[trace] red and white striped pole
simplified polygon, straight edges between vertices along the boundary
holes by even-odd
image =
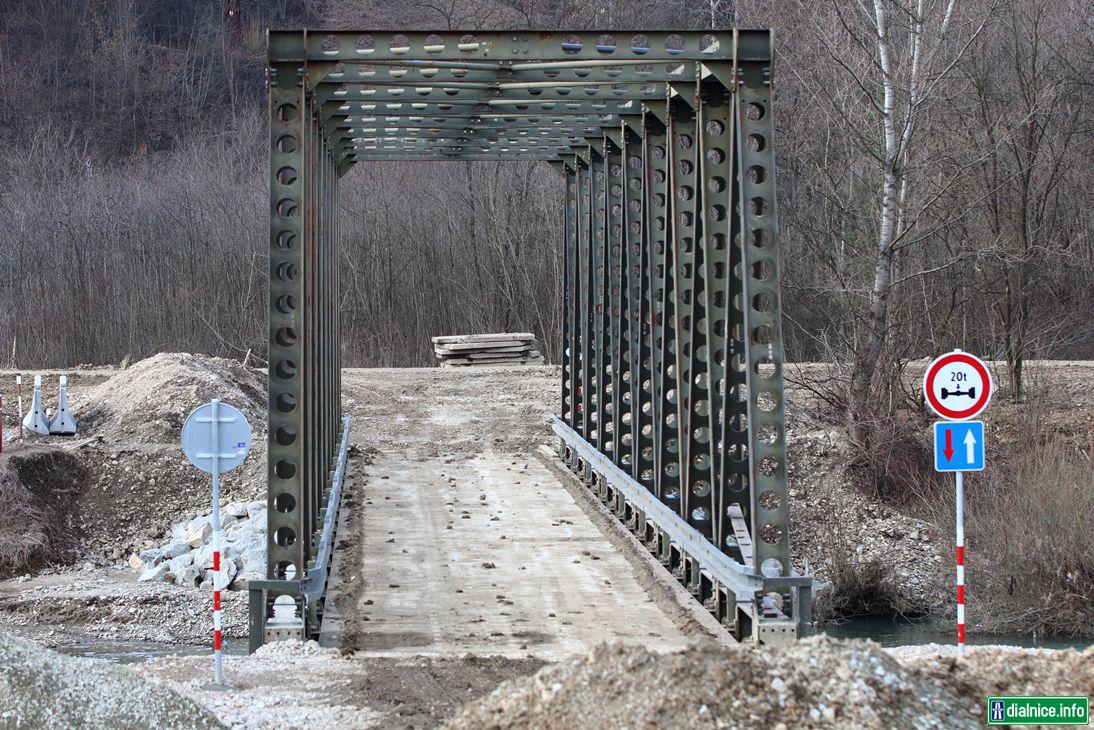
[[[220,455],[219,442],[219,400],[213,398],[211,418],[212,442],[214,446],[212,452],[213,501],[212,520],[213,567],[213,616],[214,628],[213,639],[215,684],[219,686],[223,684],[222,657],[221,575],[221,526],[219,510]]]
[[[965,575],[964,552],[965,547],[963,505],[964,496],[963,481],[963,472],[957,470],[956,475],[956,580],[957,602],[957,644],[958,652],[962,652],[965,644]]]

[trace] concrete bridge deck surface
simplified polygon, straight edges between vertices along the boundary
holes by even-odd
[[[605,641],[635,642],[657,650],[684,647],[692,637],[718,635],[717,625],[642,551],[637,542],[610,521],[541,447],[555,441],[549,429],[550,414],[557,410],[559,374],[552,366],[466,369],[345,370],[343,384],[345,405],[354,418],[351,442],[362,455],[353,465],[352,497],[342,516],[325,641],[366,655],[391,657],[485,655],[551,659],[586,651]]]

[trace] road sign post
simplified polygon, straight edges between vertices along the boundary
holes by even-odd
[[[956,563],[957,641],[958,651],[963,651],[965,640],[965,600],[964,471],[982,471],[985,466],[984,424],[979,421],[968,421],[985,410],[992,395],[993,382],[985,362],[972,355],[956,350],[934,359],[925,370],[923,386],[925,402],[940,416],[947,420],[934,423],[934,446],[935,468],[938,472],[955,472],[956,512]]]
[[[236,468],[242,464],[248,454],[251,442],[251,431],[245,416],[235,408],[215,400],[194,410],[187,419],[182,432],[182,450],[195,467],[212,474],[213,488],[212,531],[213,559],[214,679],[217,686],[223,686],[222,649],[221,592],[225,587],[222,580],[221,554],[220,491],[220,474]]]

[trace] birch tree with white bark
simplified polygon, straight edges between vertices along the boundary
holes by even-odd
[[[864,283],[863,304],[853,336],[853,358],[848,397],[849,426],[860,443],[866,443],[872,389],[890,332],[891,306],[896,286],[953,264],[956,260],[910,259],[905,255],[913,247],[931,240],[942,220],[964,211],[949,211],[941,217],[938,210],[960,173],[937,163],[945,150],[923,128],[940,123],[936,116],[954,90],[954,70],[973,40],[982,32],[992,11],[963,12],[958,0],[833,0],[814,26],[822,60],[814,74],[827,80],[817,87],[851,146],[868,163],[858,182],[870,205],[865,228],[870,239],[867,262],[871,270]],[[837,189],[844,181],[834,178],[832,185]]]

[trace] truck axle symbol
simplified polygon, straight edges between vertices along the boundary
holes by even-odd
[[[972,386],[966,391],[961,391],[959,388],[955,390],[951,391],[944,387],[941,390],[941,398],[944,400],[951,396],[967,396],[975,399],[976,387]]]

